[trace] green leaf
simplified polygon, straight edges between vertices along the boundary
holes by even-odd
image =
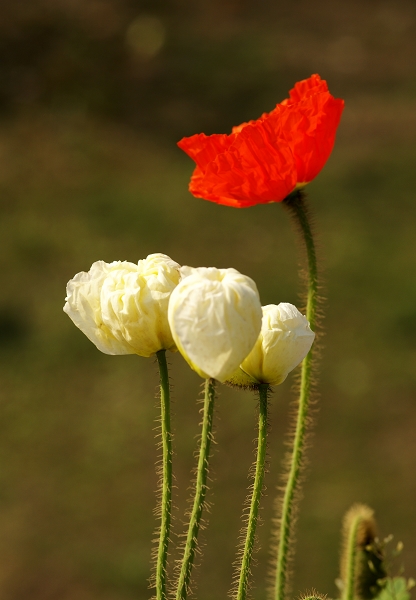
[[[409,588],[408,583],[406,579],[402,577],[396,577],[392,578],[387,578],[385,586],[375,600],[410,600]]]

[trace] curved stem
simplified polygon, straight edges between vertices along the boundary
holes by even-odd
[[[159,541],[157,553],[156,576],[156,596],[157,600],[166,600],[167,596],[166,591],[166,570],[171,519],[172,491],[172,450],[170,416],[170,394],[168,370],[167,366],[165,350],[161,350],[156,353],[159,367],[160,379],[161,421],[162,449],[162,474],[161,497],[161,519]]]
[[[203,414],[202,429],[195,487],[195,493],[182,560],[181,564],[176,597],[177,600],[184,600],[187,598],[194,558],[197,547],[197,539],[200,527],[202,515],[205,503],[205,499],[207,488],[208,472],[210,449],[212,438],[212,430],[215,395],[215,379],[207,379],[205,383],[205,390]]]
[[[265,470],[267,438],[267,420],[268,398],[269,384],[261,384],[258,386],[259,392],[259,411],[258,442],[254,481],[250,506],[250,510],[248,518],[245,542],[243,550],[236,600],[245,600],[249,585],[248,581],[250,573],[250,566],[255,539],[255,535]]]
[[[288,563],[291,537],[295,513],[295,502],[303,460],[305,445],[305,439],[307,424],[311,382],[313,351],[312,347],[302,364],[299,403],[290,467],[284,493],[280,523],[280,530],[278,542],[278,547],[275,590],[275,600],[283,600],[286,592],[288,575]],[[300,190],[287,198],[284,203],[291,213],[301,233],[306,248],[308,263],[308,288],[306,316],[310,324],[311,329],[315,331],[318,296],[318,276],[316,255],[314,241],[304,194]]]

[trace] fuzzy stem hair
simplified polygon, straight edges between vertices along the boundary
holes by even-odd
[[[315,590],[313,588],[312,590],[305,593],[300,596],[299,600],[326,600],[326,596],[325,594],[321,594]]]
[[[259,513],[259,508],[262,492],[266,461],[267,443],[268,411],[268,397],[270,389],[268,384],[258,384],[259,402],[259,415],[258,430],[257,453],[251,497],[249,501],[249,514],[248,514],[244,545],[241,554],[241,563],[235,578],[236,580],[236,589],[232,596],[236,600],[245,600],[249,586],[250,569],[256,536],[256,529]]]
[[[186,600],[188,594],[194,559],[197,548],[197,540],[203,512],[205,505],[205,499],[207,488],[209,460],[212,435],[215,395],[215,379],[207,379],[205,382],[205,389],[202,428],[196,478],[194,499],[189,522],[188,530],[181,563],[177,587],[176,600]]]
[[[166,587],[166,572],[171,521],[172,495],[172,438],[170,418],[170,390],[168,368],[166,358],[166,350],[161,350],[156,353],[159,368],[160,380],[161,431],[162,447],[162,465],[161,498],[160,513],[161,519],[157,555],[155,579],[156,595],[157,600],[166,600],[167,596]]]
[[[273,596],[274,600],[284,600],[288,590],[288,573],[294,525],[296,518],[296,500],[298,499],[301,474],[304,463],[305,446],[309,413],[313,361],[314,353],[312,348],[302,363],[299,398],[297,412],[295,430],[292,442],[292,448],[286,482],[280,507],[281,513],[276,520],[280,525],[280,529],[275,535],[277,542],[277,556],[274,579]],[[300,190],[290,195],[284,202],[300,232],[307,256],[308,274],[306,316],[311,328],[314,332],[316,328],[318,301],[318,271],[315,244],[304,193]]]

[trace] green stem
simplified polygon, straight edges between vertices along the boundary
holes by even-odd
[[[250,565],[252,557],[255,539],[255,535],[265,470],[267,427],[267,418],[268,398],[269,384],[261,384],[258,386],[259,392],[259,414],[258,437],[258,445],[253,488],[247,525],[246,537],[243,551],[236,600],[245,600],[249,585]]]
[[[207,488],[208,472],[210,449],[212,438],[212,430],[215,395],[215,379],[207,379],[205,383],[205,392],[203,413],[202,430],[197,470],[197,475],[195,487],[195,493],[184,551],[180,569],[176,599],[179,600],[186,600],[188,592],[195,553],[197,548],[197,539],[200,527],[202,514],[204,507]]]
[[[316,323],[316,314],[318,302],[318,271],[315,244],[310,221],[309,210],[307,206],[306,197],[305,193],[300,190],[291,195],[284,201],[284,205],[290,212],[295,220],[295,224],[299,227],[306,250],[308,263],[308,288],[307,299],[306,316],[310,324],[311,329],[314,330]],[[312,350],[307,354],[311,363]]]
[[[354,504],[345,515],[343,525],[343,541],[341,557],[341,580],[343,584],[342,595],[342,600],[365,599],[375,598],[379,595],[386,577],[385,558],[383,546],[377,539],[375,518],[373,510],[368,506],[361,504]]]
[[[343,600],[354,600],[356,583],[356,573],[357,543],[357,537],[358,529],[362,520],[362,516],[358,514],[351,522],[348,536],[345,560],[346,560],[345,567],[345,574],[344,587],[342,596]]]
[[[291,537],[295,515],[295,502],[304,455],[309,403],[311,386],[313,351],[312,347],[302,364],[299,403],[290,467],[284,493],[280,523],[280,531],[279,535],[275,587],[275,600],[283,600],[286,594],[288,575],[288,566]],[[293,194],[284,201],[285,206],[289,209],[300,231],[306,248],[308,263],[308,287],[306,316],[310,324],[311,329],[315,330],[318,299],[318,276],[316,255],[314,242],[304,195],[299,191]]]
[[[171,519],[172,493],[172,449],[170,415],[170,392],[168,370],[166,359],[166,350],[161,350],[156,353],[159,367],[160,382],[161,418],[162,450],[162,475],[161,498],[161,519],[159,541],[157,554],[156,577],[156,596],[157,600],[166,600],[167,596],[166,589],[166,570]]]

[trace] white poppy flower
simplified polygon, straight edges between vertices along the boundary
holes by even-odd
[[[206,378],[211,377],[223,382],[235,370],[252,348],[259,334],[262,314],[260,301],[256,285],[249,277],[243,275],[234,269],[196,268],[185,267],[181,269],[183,278],[172,293],[169,304],[168,316],[173,338],[179,350],[190,365],[200,376]]]
[[[95,262],[88,273],[81,272],[68,282],[66,302],[64,310],[87,337],[105,354],[136,354],[148,357],[162,349],[176,350],[167,318],[167,312],[170,295],[180,280],[180,266],[166,255],[160,254],[153,254],[135,264],[125,261],[115,261],[109,264],[102,261]]]
[[[310,328],[307,319],[300,313],[296,307],[288,303],[281,303],[277,305],[268,305],[263,308],[263,315],[261,331],[258,339],[250,353],[241,364],[239,369],[229,378],[228,382],[237,385],[252,385],[256,383],[266,383],[272,385],[277,385],[282,383],[290,372],[302,361],[309,351],[316,335]]]

